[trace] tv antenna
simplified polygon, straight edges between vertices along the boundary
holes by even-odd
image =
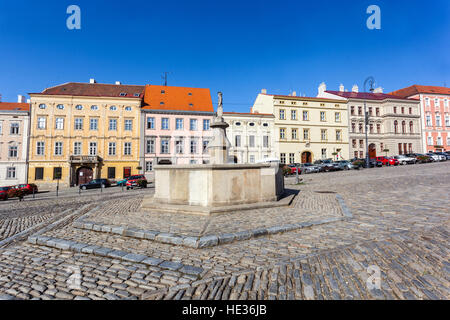
[[[167,78],[169,77],[167,77],[170,72],[163,72],[163,75],[161,77],[164,81],[164,86],[167,86]]]

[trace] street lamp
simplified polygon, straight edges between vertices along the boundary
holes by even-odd
[[[364,106],[365,126],[365,130],[366,150],[366,168],[369,168],[369,154],[368,135],[368,131],[369,115],[366,109],[366,99],[364,95]],[[364,82],[364,93],[366,93],[366,87],[368,82],[370,86],[370,91],[373,92],[374,90],[373,86],[375,81],[375,79],[371,76],[369,76]]]

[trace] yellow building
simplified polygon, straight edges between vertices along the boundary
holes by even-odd
[[[275,117],[275,149],[281,163],[310,163],[322,159],[331,159],[336,160],[349,159],[348,118],[346,100],[303,97],[293,94],[288,96],[282,95],[270,95],[263,89],[256,99],[252,109],[253,113],[272,113]]]
[[[31,101],[31,123],[29,151],[29,182],[39,185],[55,185],[60,177],[60,185],[73,186],[88,182],[93,179],[104,178],[116,180],[141,172],[139,161],[141,105],[142,98],[145,87],[128,85],[114,84],[97,84],[92,78],[90,83],[68,83],[49,88],[40,93],[30,93]]]

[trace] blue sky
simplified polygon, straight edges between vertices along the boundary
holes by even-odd
[[[273,1],[218,0],[198,1],[100,1],[92,0],[24,1],[0,1],[0,93],[3,101],[16,101],[17,95],[41,91],[47,87],[66,82],[88,82],[91,77],[102,83],[120,81],[125,84],[162,84],[161,73],[169,71],[168,85],[206,87],[211,89],[213,101],[217,102],[216,91],[223,91],[225,111],[248,111],[261,88],[266,88],[268,93],[288,94],[292,91],[310,96],[316,96],[318,85],[324,80],[329,90],[337,90],[341,81],[349,90],[356,82],[361,88],[365,78],[371,75],[387,92],[414,84],[450,86],[450,0],[409,1],[405,0]],[[66,29],[67,7],[76,3],[81,9],[81,30]],[[366,8],[374,3],[381,8],[381,30],[368,30]]]

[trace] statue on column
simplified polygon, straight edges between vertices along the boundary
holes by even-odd
[[[218,118],[222,118],[223,116],[223,99],[222,92],[218,92],[218,101],[217,116]]]

